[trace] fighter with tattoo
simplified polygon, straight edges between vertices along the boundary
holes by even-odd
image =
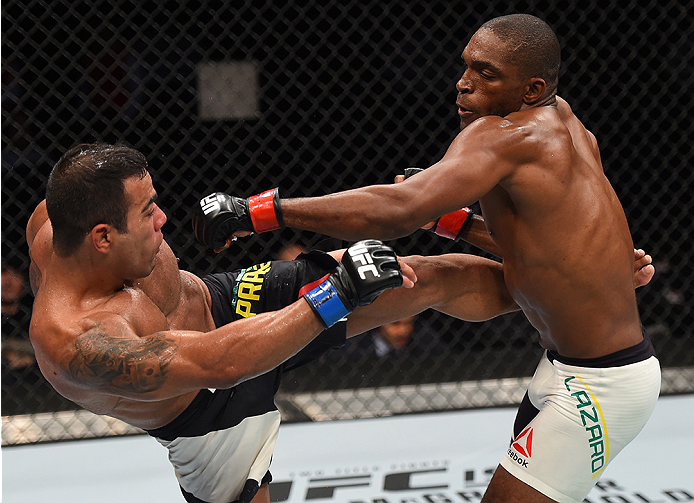
[[[273,402],[281,373],[344,343],[345,337],[360,334],[374,327],[433,307],[460,317],[480,321],[517,308],[504,286],[500,264],[483,258],[459,255],[433,258],[411,257],[400,264],[391,249],[372,239],[355,244],[342,253],[311,252],[291,262],[269,262],[249,269],[200,277],[178,268],[178,262],[160,231],[167,218],[156,202],[156,194],[143,154],[121,145],[90,144],[77,146],[63,155],[51,172],[44,201],[35,209],[27,225],[27,240],[30,248],[32,288],[35,294],[30,335],[42,373],[60,394],[94,413],[110,415],[149,432],[167,447],[185,498],[192,502],[269,501],[269,465],[281,418]],[[242,300],[237,294],[246,287],[253,294]],[[358,270],[366,261],[376,274]],[[384,290],[389,294],[367,306]],[[409,288],[391,289],[403,283]]]
[[[167,218],[156,202],[156,193],[143,154],[121,145],[90,144],[77,146],[63,155],[51,172],[44,201],[36,208],[27,225],[27,240],[30,248],[32,287],[35,293],[30,335],[42,373],[59,393],[93,413],[109,415],[145,430],[167,448],[183,494],[188,502],[227,503],[234,501],[269,502],[270,462],[281,419],[273,400],[283,373],[344,342],[345,338],[431,307],[466,320],[484,320],[518,308],[504,285],[501,263],[474,256],[408,257],[399,262],[392,250],[376,240],[366,240],[333,255],[314,251],[290,262],[269,262],[238,271],[212,274],[202,278],[181,269],[161,230]],[[638,270],[650,259],[642,257],[636,264]],[[374,273],[365,273],[364,262]]]

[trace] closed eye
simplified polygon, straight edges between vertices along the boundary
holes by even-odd
[[[148,202],[146,206],[144,207],[143,212],[145,216],[149,217],[153,216],[155,212],[157,207],[158,195],[154,195]]]

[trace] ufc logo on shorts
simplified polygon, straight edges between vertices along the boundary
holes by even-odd
[[[365,273],[370,272],[375,277],[381,277],[375,265],[373,265],[373,260],[366,247],[360,246],[362,247],[353,247],[348,250],[350,256],[356,265],[357,261],[363,265],[356,267],[361,279],[366,279]]]
[[[220,210],[220,205],[217,199],[216,193],[211,195],[204,197],[200,202],[201,207],[204,214],[207,215],[212,212]]]

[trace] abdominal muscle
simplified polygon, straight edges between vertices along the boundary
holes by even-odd
[[[505,266],[505,280],[511,294],[539,335],[541,347],[571,358],[594,358],[603,356],[639,343],[642,339],[642,335],[635,296],[623,295],[624,289],[613,289],[609,279],[604,282],[581,281],[581,278],[563,277],[554,271],[544,271],[539,268],[524,271],[522,279],[514,273],[514,268]]]

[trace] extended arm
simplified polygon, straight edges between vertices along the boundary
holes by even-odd
[[[347,240],[353,240],[368,236],[380,239],[394,239],[408,235],[442,215],[477,201],[459,198],[457,194],[447,194],[440,191],[441,187],[432,189],[447,176],[439,174],[447,171],[452,163],[441,164],[439,171],[429,167],[426,175],[418,176],[397,185],[375,185],[314,198],[281,199],[281,205],[285,225],[289,227],[316,232]]]
[[[164,331],[140,337],[126,318],[110,312],[92,315],[82,322],[84,332],[77,337],[67,368],[72,382],[90,388],[97,388],[109,394],[140,400],[159,400],[202,388],[227,388],[273,369],[300,350],[322,331],[331,326],[358,307],[368,305],[385,289],[397,287],[403,282],[399,264],[392,249],[375,240],[358,242],[346,250],[341,261],[330,275],[297,301],[279,311],[261,314],[233,322],[206,333],[190,331]]]
[[[498,117],[486,117],[478,120],[457,136],[442,159],[419,175],[396,185],[374,185],[319,197],[288,199],[281,199],[275,190],[245,199],[218,193],[203,198],[194,221],[195,234],[199,241],[216,249],[223,248],[228,237],[276,229],[283,226],[312,231],[348,240],[355,240],[364,238],[391,239],[407,235],[440,216],[470,205],[486,194],[516,167],[517,161],[509,155],[509,145],[516,147],[519,139],[516,132],[501,127],[502,119]]]
[[[314,198],[282,199],[280,203],[285,226],[309,230],[349,240],[359,239],[362,235],[381,239],[393,239],[410,234],[419,228],[443,215],[475,203],[515,169],[517,160],[508,155],[510,145],[514,145],[516,153],[519,141],[518,129],[503,127],[505,120],[499,117],[484,117],[469,126],[456,137],[441,160],[421,173],[397,184],[391,185],[375,185]]]
[[[227,388],[270,370],[297,352],[323,330],[324,326],[306,301],[301,299],[278,312],[261,314],[234,322],[207,333],[187,331],[165,331],[139,338],[127,320],[112,314],[96,318],[92,327],[77,338],[74,353],[69,363],[70,381],[89,388],[95,388],[112,395],[145,401],[156,401],[201,388]]]

